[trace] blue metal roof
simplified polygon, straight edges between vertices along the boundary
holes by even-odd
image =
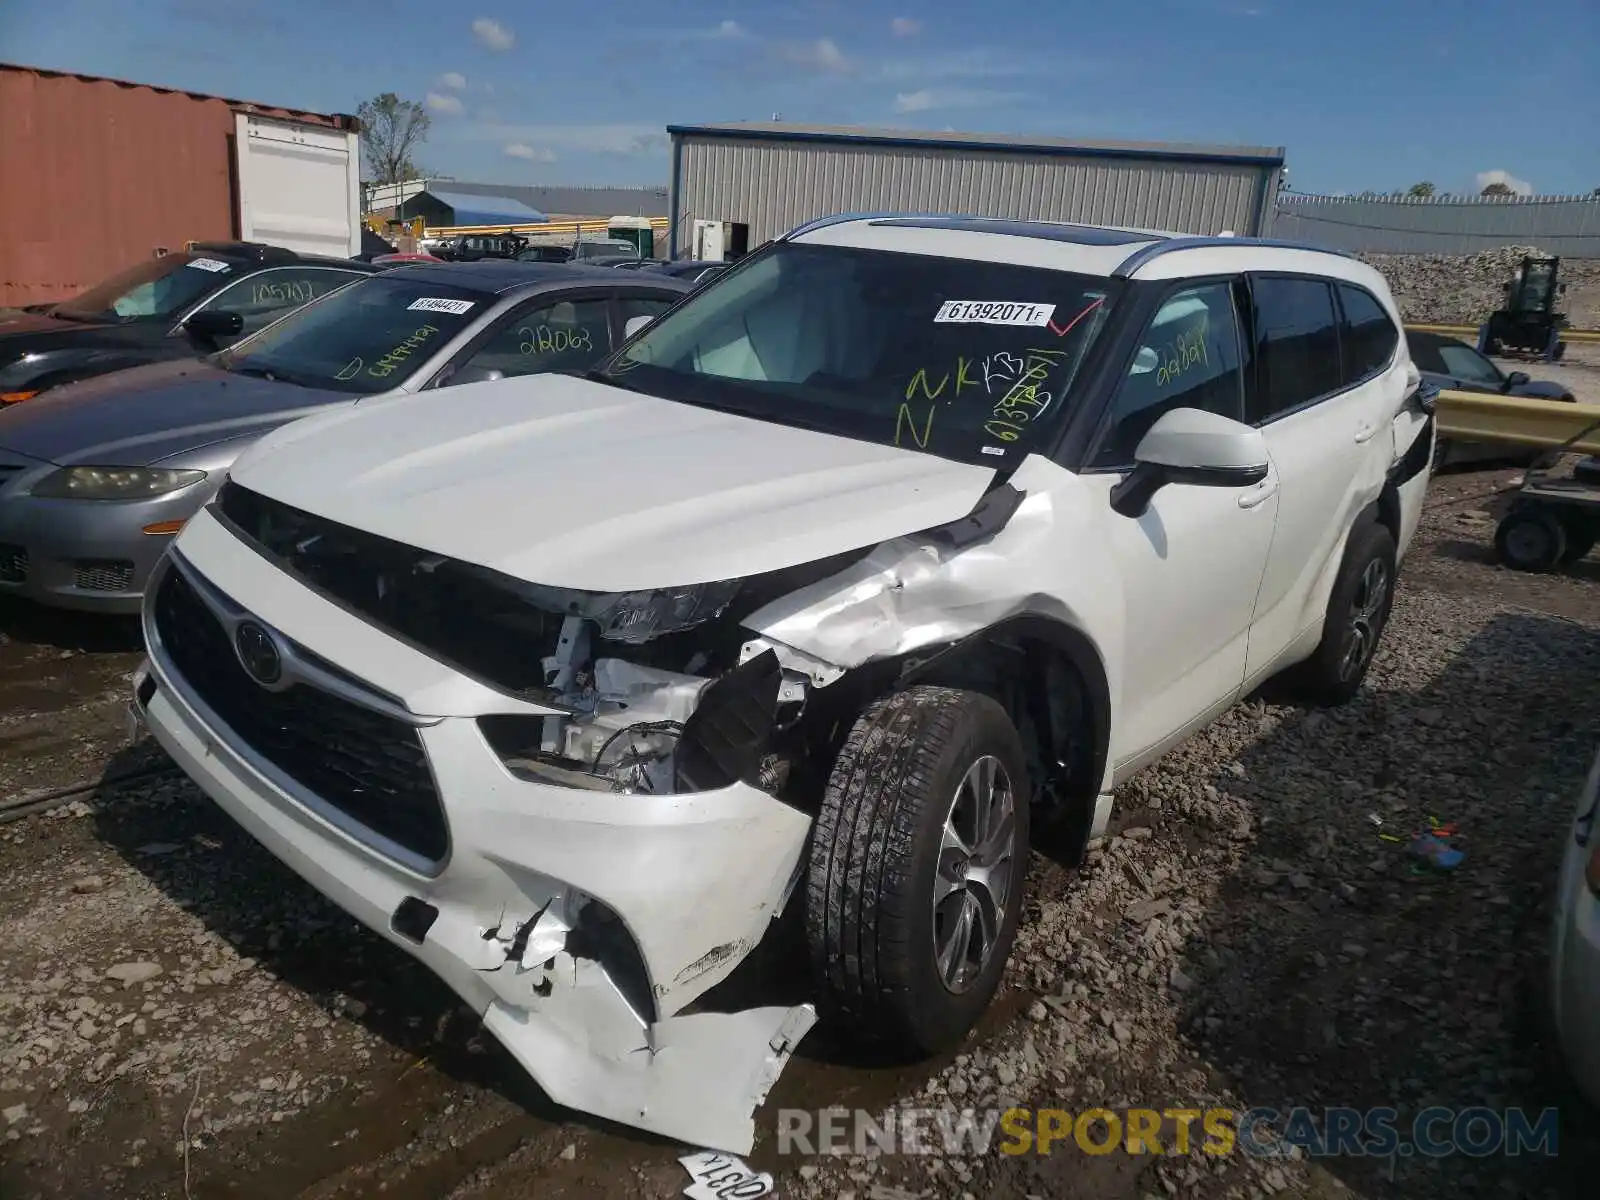
[[[549,219],[547,215],[521,202],[506,196],[470,194],[428,187],[426,194],[447,205],[454,211],[454,224],[468,226],[546,223]]]

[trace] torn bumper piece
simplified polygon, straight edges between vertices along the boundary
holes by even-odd
[[[812,1005],[760,1008],[732,1013],[682,1011],[749,955],[792,890],[811,818],[743,782],[707,792],[655,796],[588,791],[513,778],[502,768],[470,718],[443,718],[420,728],[451,831],[448,854],[431,875],[403,862],[328,818],[325,805],[236,739],[176,672],[156,640],[139,700],[150,731],[191,778],[263,845],[341,908],[424,963],[461,996],[556,1103],[699,1146],[744,1155],[753,1147],[753,1113],[816,1018]]]

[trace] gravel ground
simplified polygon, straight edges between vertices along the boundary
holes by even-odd
[[[1544,256],[1539,248],[1512,246],[1466,255],[1392,254],[1364,253],[1358,256],[1385,273],[1406,321],[1477,325],[1504,302],[1503,285],[1511,281],[1524,256]],[[1580,329],[1600,329],[1600,259],[1567,258],[1563,258],[1558,269],[1558,282],[1566,286],[1566,293],[1559,297],[1558,311],[1565,312],[1572,327]]]
[[[1588,560],[1560,579],[1514,575],[1489,561],[1493,508],[1510,472],[1440,476],[1367,690],[1345,709],[1313,713],[1255,696],[1121,790],[1115,832],[1080,872],[1038,861],[1006,995],[962,1056],[909,1069],[837,1064],[819,1028],[773,1092],[752,1163],[777,1175],[779,1195],[862,1200],[952,1196],[1141,1199],[1148,1196],[1571,1197],[1585,1193],[1577,1172],[1600,1159],[1600,1121],[1571,1094],[1551,1059],[1541,1013],[1548,898],[1562,835],[1591,753],[1600,700],[1600,560]],[[429,974],[319,899],[182,780],[170,774],[91,791],[55,810],[0,826],[0,1197],[452,1197],[675,1197],[687,1182],[672,1146],[553,1109]],[[1102,1107],[1519,1105],[1562,1108],[1560,1158],[1324,1159],[1092,1156],[1059,1148],[1049,1157],[782,1159],[775,1154],[773,1108],[946,1103]],[[156,755],[120,742],[117,707],[136,658],[112,633],[0,610],[0,781],[15,792],[161,766]],[[1457,824],[1466,859],[1456,872],[1418,872],[1381,831],[1411,832],[1432,817]]]

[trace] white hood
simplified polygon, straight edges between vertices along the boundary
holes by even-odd
[[[991,485],[995,471],[914,452],[745,418],[640,395],[570,376],[546,375],[476,384],[379,401],[286,426],[239,460],[231,475],[240,485],[335,521],[537,583],[588,590],[622,591],[735,578],[811,561],[961,518]]]

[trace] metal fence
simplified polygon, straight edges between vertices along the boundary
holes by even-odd
[[[1349,251],[1380,253],[1466,254],[1511,245],[1534,245],[1547,253],[1574,258],[1600,258],[1600,195],[1516,197],[1356,197],[1280,193],[1272,215],[1271,236]]]

